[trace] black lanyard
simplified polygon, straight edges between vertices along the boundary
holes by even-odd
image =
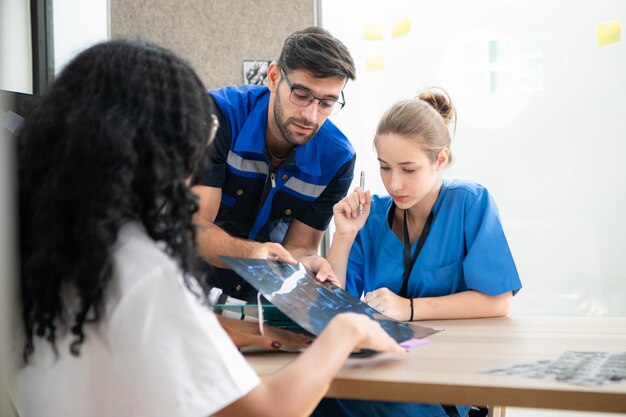
[[[407,296],[409,276],[410,276],[412,269],[422,249],[429,234],[432,222],[433,222],[433,212],[431,211],[425,223],[413,256],[411,258],[411,247],[408,230],[407,211],[406,209],[404,212],[404,233],[403,237],[404,251],[404,263],[403,284],[399,295],[406,298]]]

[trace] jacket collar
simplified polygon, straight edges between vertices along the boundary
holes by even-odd
[[[240,131],[233,150],[238,154],[244,156],[254,154],[258,157],[265,154],[269,99],[269,92],[259,99],[254,107],[249,114],[245,122]],[[324,135],[322,132],[324,125],[306,144],[296,147],[292,153],[295,152],[295,160],[297,165],[300,170],[306,173],[317,176],[321,175],[320,152],[319,147],[320,135]]]

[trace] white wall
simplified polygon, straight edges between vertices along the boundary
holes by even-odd
[[[30,9],[28,1],[20,0],[1,0],[0,6],[0,89],[32,94],[32,65],[30,19]]]
[[[109,7],[108,0],[53,0],[53,26],[55,71],[56,75],[78,52],[96,43],[107,40],[109,36]],[[2,23],[0,27],[0,89],[15,91],[26,93],[32,93],[32,58],[30,16],[29,2],[24,0],[2,0]]]
[[[14,320],[16,261],[15,236],[15,212],[13,192],[14,176],[14,145],[7,130],[0,124],[0,416],[13,416],[12,408],[6,388],[10,382],[12,357],[11,350],[11,324]],[[22,39],[28,33],[29,23],[28,12],[17,6],[18,1],[8,2],[0,1],[0,89],[7,89],[25,92],[32,90],[32,84],[28,84],[28,80],[17,76],[21,73],[17,68],[21,65],[25,67],[30,65],[26,60],[22,60],[23,56],[19,50],[15,50],[16,41],[12,46],[7,40],[8,29],[11,29],[20,34]],[[0,109],[4,109],[6,104],[0,102]],[[15,60],[8,60],[15,55]],[[31,44],[25,41],[26,46]],[[25,23],[22,19],[28,19]]]
[[[348,135],[358,151],[357,170],[366,169],[369,187],[376,193],[384,193],[371,143],[377,122],[383,111],[397,100],[413,97],[419,88],[434,85],[446,88],[457,104],[459,123],[452,149],[457,160],[448,172],[449,176],[475,180],[486,185],[495,196],[524,287],[515,300],[513,314],[550,315],[626,315],[626,180],[626,42],[597,46],[596,24],[618,20],[626,24],[626,3],[622,0],[577,1],[542,0],[445,0],[424,2],[344,0],[322,2],[322,25],[347,44],[357,63],[357,80],[346,88],[347,107],[333,118]],[[409,18],[412,25],[408,36],[392,38],[391,32],[394,21]],[[364,41],[364,27],[377,22],[382,29],[383,41]],[[385,67],[382,71],[367,70],[366,59],[376,53],[384,55]]]
[[[107,0],[53,0],[54,27],[54,44],[55,73],[58,74],[69,61],[79,52],[94,44],[107,40],[109,36],[109,5]]]

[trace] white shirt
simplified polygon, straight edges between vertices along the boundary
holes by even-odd
[[[18,371],[12,398],[21,417],[49,416],[73,417],[174,416],[208,416],[230,404],[247,393],[259,383],[259,379],[217,321],[214,314],[201,304],[184,285],[180,269],[137,224],[129,224],[121,229],[112,257],[114,272],[106,292],[105,313],[98,325],[85,324],[86,338],[82,345],[79,358],[69,354],[69,346],[75,336],[57,333],[59,356],[56,360],[50,345],[38,337],[35,341],[35,350],[27,366]]]

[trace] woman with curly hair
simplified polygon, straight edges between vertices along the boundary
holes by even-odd
[[[212,131],[212,108],[201,82],[191,68],[172,53],[153,44],[136,41],[115,41],[99,44],[81,53],[66,67],[19,132],[19,183],[22,317],[25,337],[23,353],[25,362],[17,374],[14,402],[20,416],[112,416],[307,415],[321,398],[335,373],[353,348],[364,348],[401,353],[402,349],[375,323],[364,316],[349,314],[337,316],[312,346],[289,366],[261,382],[219,324],[213,312],[203,305],[190,267],[195,263],[195,232],[191,217],[198,207],[187,181],[201,158]]]

